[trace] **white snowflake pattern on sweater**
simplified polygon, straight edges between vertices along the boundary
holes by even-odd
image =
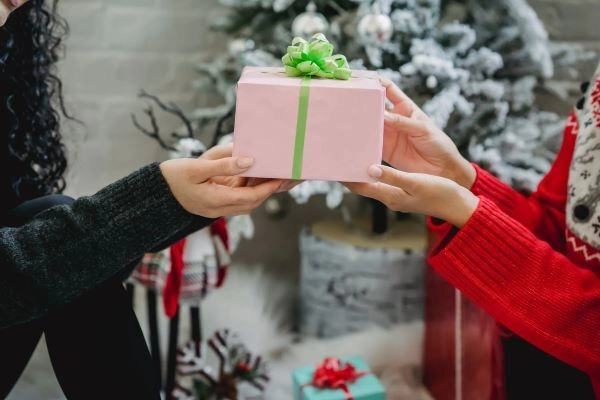
[[[595,249],[600,250],[600,116],[600,66],[584,97],[578,105],[577,113],[578,129],[576,144],[569,176],[569,195],[567,200],[566,219],[567,227],[572,233]],[[574,240],[570,245],[574,245]]]

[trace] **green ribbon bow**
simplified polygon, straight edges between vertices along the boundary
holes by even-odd
[[[282,61],[285,66],[285,71],[288,76],[293,77],[305,76],[312,77],[312,76],[329,79],[348,80],[352,73],[345,56],[338,54],[333,56],[333,46],[322,33],[316,33],[308,42],[300,37],[294,38],[291,45],[287,49],[287,53],[282,57]]]

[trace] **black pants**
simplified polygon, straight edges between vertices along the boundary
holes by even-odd
[[[596,399],[593,390],[590,379],[588,375],[568,365],[535,347],[517,336],[513,335],[503,339],[503,344],[505,361],[506,395],[506,400],[533,400],[537,399],[550,400],[592,400]]]
[[[82,296],[72,303],[38,320],[18,326],[0,330],[0,398],[6,398],[26,366],[43,333],[45,338],[51,362],[60,386],[68,399],[160,399],[159,388],[153,373],[150,353],[126,292],[120,279],[113,279]],[[56,195],[38,199],[22,204],[5,217],[5,226],[20,226],[41,211],[60,204],[70,204],[73,199]]]

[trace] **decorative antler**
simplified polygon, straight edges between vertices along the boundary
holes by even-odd
[[[196,341],[191,341],[177,351],[177,371],[182,376],[200,375],[212,384],[216,384],[215,379],[209,374],[209,370],[206,366],[204,357],[203,356],[203,348],[201,343]]]
[[[203,348],[199,342],[195,341],[190,342],[179,349],[177,359],[179,377],[193,377],[193,390],[202,398],[211,398],[236,400],[238,396],[238,383],[246,382],[262,392],[269,380],[266,364],[262,357],[252,355],[241,342],[238,336],[226,329],[216,331],[208,341],[208,346],[215,354],[219,361],[218,370],[211,374],[211,368],[206,365]],[[186,387],[179,385],[179,391],[181,392]]]
[[[170,101],[167,105],[157,97],[142,90],[139,95],[139,98],[145,98],[150,100],[158,106],[161,110],[174,115],[182,120],[188,134],[184,135],[172,131],[171,136],[177,139],[194,139],[194,132],[192,124],[180,107]],[[178,149],[166,143],[160,136],[160,130],[152,106],[149,106],[143,110],[150,120],[151,125],[151,129],[144,128],[138,121],[135,115],[132,113],[132,120],[137,129],[149,137],[157,141],[160,145],[163,148],[170,151],[177,151]]]
[[[196,397],[192,389],[187,388],[177,384],[173,390],[173,391],[170,397],[170,400],[196,400]]]
[[[243,381],[247,382],[259,390],[264,391],[264,385],[269,381],[266,364],[263,359],[259,356],[252,355],[242,343],[237,335],[232,333],[229,330],[225,329],[216,332],[213,338],[209,339],[209,345],[215,352],[219,358],[220,362],[220,378],[225,380],[228,376],[235,381]]]
[[[231,106],[231,108],[226,114],[219,118],[217,122],[214,136],[211,145],[216,146],[221,138],[230,132],[224,132],[224,126],[234,115],[235,108]]]
[[[175,132],[171,134],[172,136],[180,139],[185,137],[194,138],[194,134],[192,124],[190,120],[186,116],[182,109],[174,103],[170,102],[166,104],[160,100],[157,96],[150,94],[142,90],[139,96],[141,98],[147,98],[155,102],[159,107],[159,108],[168,113],[174,114],[182,120],[185,126],[187,131],[187,135],[181,135]]]
[[[149,137],[157,141],[162,148],[171,151],[177,151],[174,147],[170,146],[160,137],[160,133],[156,119],[152,108],[150,107],[143,110],[148,116],[150,120],[152,126],[152,130],[147,129],[142,126],[137,120],[135,114],[132,114],[132,120],[135,126],[143,133]]]
[[[270,379],[267,374],[267,367],[266,363],[261,356],[256,356],[246,352],[244,356],[239,359],[234,364],[232,373],[238,380],[247,382],[259,390],[264,391],[266,385]]]

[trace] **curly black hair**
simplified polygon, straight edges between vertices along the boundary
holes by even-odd
[[[67,23],[57,15],[57,0],[46,2],[42,0],[30,0],[10,16],[5,26],[0,27],[0,145],[4,152],[4,167],[0,173],[2,181],[0,185],[6,206],[11,207],[23,201],[51,193],[61,192],[65,186],[64,175],[67,165],[64,148],[59,130],[61,114],[69,118],[64,106],[61,80],[56,76],[55,65],[62,52],[61,42],[68,32]]]

